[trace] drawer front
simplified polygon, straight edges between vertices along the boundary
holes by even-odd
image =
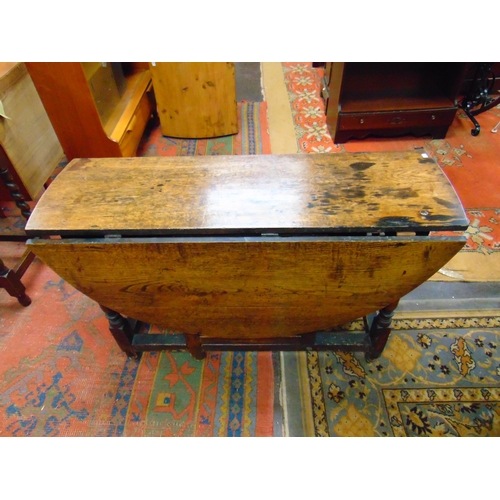
[[[151,104],[147,93],[144,93],[130,122],[120,142],[120,149],[124,157],[128,157],[135,156],[137,148],[147,123],[151,115]]]
[[[355,130],[378,129],[392,129],[416,127],[432,127],[449,126],[453,120],[456,112],[455,108],[448,109],[409,111],[399,112],[359,113],[339,114],[339,130]]]

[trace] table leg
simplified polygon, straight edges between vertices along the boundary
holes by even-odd
[[[368,362],[380,357],[384,349],[390,334],[392,330],[391,326],[394,313],[399,303],[399,300],[381,309],[370,326],[369,334],[371,342],[371,347],[368,352],[366,352],[365,358]]]
[[[188,352],[197,360],[202,360],[206,358],[206,353],[203,348],[199,335],[185,334],[186,344]]]
[[[132,344],[134,334],[133,329],[127,319],[120,314],[104,306],[100,305],[109,323],[109,330],[122,351],[126,353],[127,356],[137,358],[139,354]]]

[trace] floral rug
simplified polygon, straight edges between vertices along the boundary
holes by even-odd
[[[240,155],[257,154],[271,154],[269,135],[267,129],[267,102],[248,102],[244,101],[237,103],[237,108],[239,128],[238,133],[234,135],[203,140],[187,139],[179,139],[162,136],[158,121],[151,121],[138,147],[137,156],[160,156],[227,155],[236,154]]]
[[[184,352],[144,353],[139,360],[129,359],[121,352],[108,330],[108,324],[98,305],[66,283],[36,259],[26,273],[24,282],[33,301],[29,307],[23,308],[4,292],[0,296],[0,436],[36,437],[105,436],[181,437],[210,436],[273,436],[274,372],[271,353],[214,352],[201,362]],[[6,255],[9,261],[18,256],[19,249]]]
[[[0,436],[263,436],[282,435],[278,416],[283,410],[285,435],[310,436],[355,436],[446,435],[499,436],[500,338],[500,316],[397,318],[387,348],[379,359],[367,364],[361,354],[341,352],[281,352],[281,383],[271,353],[213,353],[201,362],[181,352],[145,353],[139,361],[125,358],[108,332],[107,322],[97,305],[72,288],[36,259],[22,279],[33,301],[26,309],[0,289]],[[487,123],[500,120],[498,108],[480,116],[484,131],[473,139],[468,121],[459,112],[445,142],[415,139],[354,141],[344,145],[334,145],[326,127],[320,93],[321,71],[313,70],[310,63],[282,63],[290,100],[299,152],[309,153],[423,148],[436,159],[456,186],[471,219],[468,242],[459,265],[448,269],[438,279],[497,280],[500,275],[498,256],[498,192],[492,187],[497,165],[491,158],[495,147]],[[266,103],[239,103],[239,117],[244,122],[237,136],[204,141],[172,139],[161,136],[152,123],[139,147],[139,155],[270,154],[266,120]],[[1,202],[8,219],[0,219],[2,230],[21,229],[25,224],[12,203]],[[22,243],[0,242],[1,257],[11,268],[25,249]],[[353,332],[360,329],[360,321],[349,325]]]
[[[98,305],[66,283],[36,258],[21,279],[33,303],[25,308],[0,288],[0,436],[270,436],[274,434],[275,376],[271,352],[211,352],[203,362],[184,352],[143,353],[140,360],[129,359],[121,352],[110,334],[107,321]],[[240,102],[238,106],[239,130],[237,135],[208,140],[182,140],[162,137],[157,123],[152,122],[141,142],[138,155],[149,156],[244,154],[270,154],[266,115],[266,103]],[[6,218],[0,219],[2,233],[6,235],[24,229],[24,222],[13,202],[1,202]],[[24,243],[0,241],[0,254],[6,265],[13,268],[24,251]],[[54,177],[67,165],[64,160],[54,171]]]
[[[472,123],[460,109],[444,140],[406,137],[393,139],[379,138],[369,138],[362,140],[351,140],[344,144],[334,144],[327,128],[324,103],[321,95],[323,68],[312,68],[312,63],[282,63],[284,80],[287,87],[299,151],[305,153],[378,151],[422,149],[439,164],[456,190],[466,210],[470,223],[467,233],[468,240],[463,250],[431,279],[446,281],[452,280],[465,281],[500,281],[500,191],[497,187],[500,183],[499,161],[500,155],[500,135],[490,132],[500,120],[500,106],[479,115],[478,120],[481,125],[481,132],[476,138],[471,135]]]
[[[302,407],[288,410],[294,414],[294,419],[290,418],[287,433],[292,436],[380,436],[500,436],[500,317],[490,318],[491,328],[453,329],[405,329],[405,321],[396,321],[396,328],[380,358],[368,363],[360,353],[333,352],[283,353],[285,370],[283,376],[285,383],[294,393],[285,398],[285,405],[291,404],[292,398],[297,399],[297,387]]]

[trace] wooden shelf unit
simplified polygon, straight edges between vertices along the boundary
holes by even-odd
[[[370,136],[389,137],[403,135],[430,135],[434,138],[444,138],[458,108],[458,97],[468,63],[326,63],[326,104],[327,124],[335,143],[342,143],[354,138],[361,139]]]
[[[155,108],[151,76],[146,63],[83,63],[77,62],[35,63],[31,62],[26,65],[65,153],[68,159],[92,157],[126,157],[135,156],[137,148],[146,126]]]

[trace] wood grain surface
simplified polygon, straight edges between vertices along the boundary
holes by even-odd
[[[78,62],[30,62],[26,65],[67,157],[70,160],[84,156],[101,157],[121,157],[125,155],[135,155],[138,143],[146,125],[142,108],[136,116],[138,106],[147,102],[143,98],[152,81],[149,70],[130,75],[125,78],[126,88],[118,101],[108,98],[98,106],[91,90],[91,83],[87,79],[85,68],[89,65]],[[134,145],[126,135],[133,127],[135,121]],[[100,112],[106,109],[102,117]]]
[[[103,131],[100,115],[88,85],[81,63],[77,62],[27,62],[27,67],[57,135],[68,159],[78,158],[83,155],[94,156],[121,156],[119,145],[115,142],[110,140]]]
[[[0,77],[0,99],[3,104],[5,113],[10,119],[0,118],[0,143],[8,156],[21,182],[20,187],[25,189],[28,195],[27,200],[35,199],[59,162],[63,157],[63,151],[42,103],[24,63],[2,63],[5,71]],[[3,195],[1,199],[10,199]]]
[[[181,332],[216,338],[262,338],[281,337],[327,329],[373,312],[394,302],[426,280],[448,261],[463,245],[466,238],[390,237],[366,238],[308,237],[244,238],[224,237],[172,238],[101,238],[93,240],[51,240],[39,239],[28,241],[28,247],[44,262],[70,284],[102,305],[130,317]]]
[[[236,134],[238,129],[235,72],[234,63],[218,62],[159,62],[150,65],[162,134],[166,136],[186,138],[208,138]]]
[[[29,235],[53,234],[83,236],[106,234],[135,235],[258,234],[269,232],[282,234],[311,233],[351,234],[360,232],[393,231],[465,230],[468,224],[462,205],[449,181],[436,163],[417,152],[385,152],[346,154],[171,157],[79,159],[71,162],[50,186],[38,203],[26,227]]]

